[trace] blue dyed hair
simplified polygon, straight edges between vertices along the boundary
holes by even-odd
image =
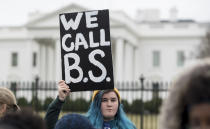
[[[115,91],[113,90],[103,90],[101,91],[97,94],[92,102],[88,111],[86,115],[87,115],[88,118],[95,128],[102,128],[103,126],[103,116],[101,112],[101,99],[104,93],[107,93],[111,91]],[[123,105],[120,102],[118,97],[118,99],[119,105],[118,110],[115,116],[114,122],[114,124],[115,122],[117,127],[111,128],[114,129],[136,129],[135,125],[129,120],[125,113],[123,109]]]

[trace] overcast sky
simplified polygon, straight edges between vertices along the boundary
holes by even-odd
[[[107,8],[111,10],[122,10],[126,13],[131,17],[134,18],[136,15],[136,10],[141,9],[159,9],[161,14],[161,18],[167,19],[169,16],[169,12],[170,8],[175,7],[178,9],[178,18],[193,19],[197,21],[203,22],[210,21],[210,0],[0,0],[0,26],[20,25],[26,23],[28,19],[28,14],[31,12],[39,11],[45,13],[56,10],[62,7],[72,3],[77,3],[85,7],[87,7],[91,9],[107,9]]]

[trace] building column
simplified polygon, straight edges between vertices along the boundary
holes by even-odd
[[[123,79],[124,71],[124,64],[123,60],[124,56],[124,40],[121,38],[120,38],[116,40],[116,44],[115,57],[116,61],[115,66],[115,73],[116,71],[115,76],[116,79],[115,80],[116,82],[121,81],[119,82],[123,81],[124,77]]]
[[[49,54],[49,48],[48,44],[43,45],[45,46],[45,72],[44,77],[45,75],[45,81],[48,81],[49,79],[49,75],[50,69],[49,65],[50,63],[49,64],[50,59]]]
[[[33,59],[32,56],[33,49],[31,48],[33,48],[32,43],[33,45],[33,40],[29,42],[28,41],[27,46],[24,47],[27,47],[26,50],[28,54],[24,55],[28,57],[25,59],[29,61],[29,63],[26,63],[24,67],[24,68],[27,72],[25,79],[28,80],[34,81],[33,78],[34,80],[33,75],[33,73],[32,68],[33,70],[32,59]]]
[[[41,58],[40,65],[40,71],[41,75],[40,73],[41,79],[42,81],[46,81],[46,70],[47,72],[46,67],[47,69],[46,65],[46,61],[47,63],[46,58],[47,60],[46,55],[46,46],[43,44],[41,44],[40,47],[41,51],[40,49],[40,58],[41,56],[40,60]]]
[[[133,47],[129,42],[125,42],[125,47],[124,58],[125,56],[124,62],[125,66],[124,67],[125,72],[124,75],[124,80],[127,81],[132,81],[133,79],[133,70],[134,58],[133,60],[134,56],[133,51]]]
[[[56,41],[54,38],[52,45],[52,65],[51,63],[52,69],[52,74],[53,76],[52,81],[55,81],[56,79]]]
[[[55,78],[55,71],[54,73],[55,69],[55,58],[54,60],[55,56],[55,53],[54,55],[55,50],[54,49],[54,42],[50,42],[52,43],[49,43],[47,48],[48,54],[47,59],[48,57],[47,69],[48,67],[47,74],[48,76],[47,77],[49,81],[53,81]]]
[[[138,48],[135,46],[133,46],[133,80],[138,80],[139,79],[138,74],[139,76],[139,70],[137,68],[141,67],[138,63],[138,61],[136,60],[141,59],[137,56],[138,54]]]
[[[55,76],[56,81],[58,81],[62,79],[62,75],[61,64],[61,51],[60,40],[56,40],[55,45],[55,72],[56,78]]]

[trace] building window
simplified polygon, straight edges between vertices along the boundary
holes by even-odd
[[[177,66],[180,67],[184,65],[185,61],[185,56],[184,51],[177,51]]]
[[[153,60],[153,67],[160,67],[160,51],[153,51],[152,55],[153,53],[153,58],[152,56]]]
[[[17,67],[18,65],[18,53],[17,52],[13,52],[12,55],[11,61],[11,65],[14,67]]]
[[[32,57],[33,61],[33,67],[36,67],[37,65],[37,53],[35,52],[33,52],[33,59]]]

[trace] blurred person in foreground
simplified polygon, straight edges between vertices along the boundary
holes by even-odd
[[[68,115],[64,115],[61,119],[60,118],[57,122],[55,126],[55,129],[95,129],[88,119],[86,119],[88,118],[84,116],[79,114],[66,114]]]
[[[45,121],[37,114],[34,111],[30,109],[23,109],[23,110],[16,112],[11,112],[4,115],[0,120],[0,129],[46,129]]]
[[[167,99],[164,103],[161,111],[160,118],[159,129],[210,129],[210,60],[209,58],[199,62],[199,63],[187,69],[181,74],[173,84],[172,88]]]
[[[19,107],[17,104],[15,96],[12,92],[12,91],[7,88],[1,87],[0,88],[0,118],[6,114],[6,113],[15,112],[21,109]]]

